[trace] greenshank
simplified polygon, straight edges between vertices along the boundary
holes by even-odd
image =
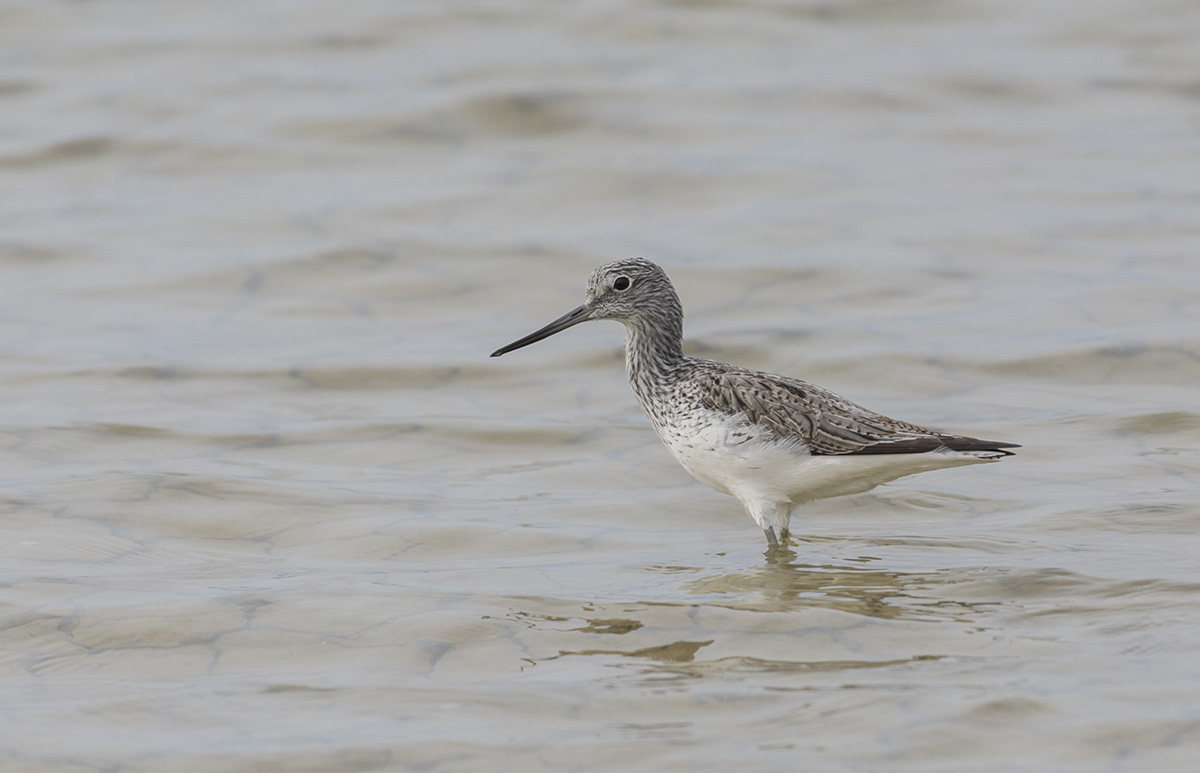
[[[787,543],[791,513],[797,505],[816,499],[861,492],[903,476],[939,468],[1000,460],[1020,445],[944,433],[884,416],[864,408],[824,388],[799,380],[685,355],[682,350],[682,307],[670,280],[658,265],[640,257],[612,262],[597,269],[589,280],[585,303],[542,328],[491,353],[495,357],[522,348],[582,322],[606,319],[624,323],[627,376],[635,396],[661,439],[688,473],[707,486],[735,497],[764,532],[771,547]]]

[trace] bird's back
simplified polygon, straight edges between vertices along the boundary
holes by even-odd
[[[800,442],[814,455],[857,455],[925,453],[945,449],[962,452],[994,453],[998,457],[1010,454],[1002,449],[1019,447],[1014,444],[946,433],[891,418],[866,408],[822,387],[798,379],[765,373],[698,358],[688,358],[692,367],[690,375],[678,385],[680,390],[694,392],[696,402],[717,413],[741,416],[746,425],[761,427],[779,442]]]

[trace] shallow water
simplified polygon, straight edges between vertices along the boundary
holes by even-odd
[[[593,2],[51,3],[29,0],[0,5],[0,278],[0,689],[0,768],[26,771],[806,769],[835,770],[1191,770],[1200,751],[1200,503],[1200,217],[1200,9],[1181,2]],[[690,352],[808,379],[898,418],[1026,446],[1004,463],[933,472],[799,510],[792,553],[764,555],[764,537],[732,500],[693,482],[658,443],[624,383],[618,325],[586,325],[496,361],[486,354],[576,306],[593,267],[632,254],[663,263],[684,299]]]

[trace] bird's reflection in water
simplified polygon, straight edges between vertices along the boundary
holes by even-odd
[[[936,622],[938,637],[951,637],[956,646],[962,642],[952,632],[976,633],[984,628],[998,601],[989,592],[980,599],[980,590],[1006,574],[1003,570],[948,568],[917,572],[874,569],[881,559],[867,555],[842,558],[825,563],[804,563],[791,547],[771,547],[763,560],[728,572],[714,572],[717,566],[650,566],[646,569],[669,578],[659,600],[589,604],[580,610],[557,616],[521,613],[522,620],[544,632],[553,626],[560,637],[553,656],[537,659],[537,663],[575,656],[617,656],[643,676],[691,677],[750,672],[833,672],[901,666],[942,659],[945,651],[918,635],[913,627]],[[795,654],[809,657],[778,657],[792,648],[779,648],[780,636],[795,642]],[[845,615],[806,614],[825,610]],[[831,650],[829,641],[841,642]]]
[[[940,591],[946,590],[964,579],[954,570],[914,573],[870,569],[877,559],[870,556],[847,559],[840,563],[812,564],[799,561],[797,553],[789,547],[781,546],[767,549],[764,563],[730,573],[706,575],[686,582],[680,588],[688,593],[707,597],[706,604],[733,609],[768,612],[784,612],[817,606],[882,619],[968,620],[975,615],[975,603],[957,600]]]

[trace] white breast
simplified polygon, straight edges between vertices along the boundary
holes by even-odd
[[[723,493],[734,494],[748,488],[782,490],[796,467],[811,457],[803,443],[781,443],[761,427],[746,424],[738,418],[712,412],[707,415],[696,414],[681,422],[664,427],[656,426],[658,434],[684,468],[699,481]]]

